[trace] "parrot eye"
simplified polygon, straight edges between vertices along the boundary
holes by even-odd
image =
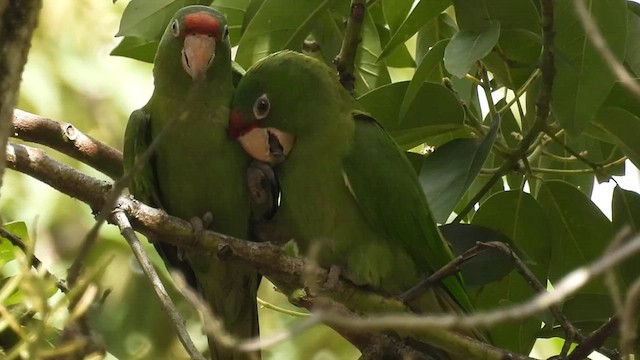
[[[178,20],[177,19],[173,21],[171,25],[171,29],[174,36],[177,37],[179,36],[180,32]]]
[[[225,25],[224,28],[223,38],[225,39],[229,37],[229,30],[227,25]]]
[[[255,102],[253,108],[253,112],[254,116],[257,120],[261,120],[265,118],[268,114],[270,109],[270,102],[266,94],[262,94]]]

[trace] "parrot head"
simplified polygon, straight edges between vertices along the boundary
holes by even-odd
[[[228,132],[231,137],[237,139],[248,154],[258,160],[268,163],[273,166],[283,162],[292,150],[294,143],[309,134],[317,134],[324,127],[328,126],[327,119],[332,120],[325,114],[332,114],[340,104],[341,88],[336,80],[336,76],[326,65],[311,57],[291,51],[282,51],[266,57],[251,67],[237,85],[232,104]]]
[[[173,16],[164,33],[156,56],[156,62],[160,59],[180,57],[183,70],[196,82],[201,81],[206,78],[207,71],[211,66],[218,53],[223,50],[230,52],[228,25],[224,16],[210,7],[196,5],[182,8]]]

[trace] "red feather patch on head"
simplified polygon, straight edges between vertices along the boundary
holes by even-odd
[[[217,19],[211,15],[205,12],[199,12],[195,13],[189,14],[184,17],[184,32],[189,33],[210,34],[217,35],[220,25]]]
[[[250,123],[244,123],[244,116],[241,112],[233,110],[231,113],[229,126],[227,130],[228,133],[232,138],[236,139],[257,127],[257,123],[254,121]]]

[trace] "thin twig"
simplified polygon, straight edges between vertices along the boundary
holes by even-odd
[[[577,16],[585,30],[586,35],[592,43],[594,47],[601,56],[619,82],[626,88],[635,95],[637,99],[640,99],[640,86],[631,74],[627,71],[622,63],[614,55],[609,48],[607,42],[602,35],[593,19],[591,17],[585,5],[583,0],[575,0],[573,1]]]
[[[0,227],[0,236],[1,236],[9,240],[13,245],[17,247],[26,255],[30,255],[29,261],[31,266],[38,267],[42,266],[44,268],[44,266],[41,261],[37,258],[33,252],[28,249],[26,245],[21,238],[2,227]],[[50,272],[46,269],[44,269],[45,272],[45,277],[47,277],[55,280],[57,288],[64,293],[68,293],[68,288],[65,283]]]
[[[550,111],[550,105],[553,82],[555,77],[554,54],[555,33],[553,28],[554,20],[554,0],[542,0],[541,2],[543,37],[543,44],[542,63],[540,68],[541,74],[541,85],[536,104],[536,119],[532,127],[523,138],[518,147],[504,162],[498,170],[476,194],[458,214],[452,223],[459,223],[473,208],[477,202],[481,200],[497,181],[514,168],[518,161],[528,152],[530,147],[537,139],[540,133],[546,126]]]
[[[568,356],[566,360],[581,360],[586,359],[588,355],[597,350],[603,345],[604,341],[610,337],[618,329],[618,317],[612,317],[597,329],[583,339],[578,345]],[[608,354],[608,357],[613,360],[618,359],[617,353],[612,354]]]
[[[121,177],[123,173],[122,164],[122,153],[110,147],[105,144],[86,135],[69,123],[60,122],[23,111],[16,108],[13,113],[13,136],[25,141],[38,143],[61,152],[90,166],[114,179]]]
[[[216,252],[223,248],[229,255],[229,261],[240,260],[257,269],[264,275],[295,287],[304,287],[303,279],[305,271],[310,271],[303,260],[285,255],[279,247],[268,243],[251,242],[205,230],[200,238],[194,240],[192,227],[189,222],[169,215],[163,211],[149,207],[128,197],[121,196],[118,200],[118,208],[123,210],[129,217],[135,229],[145,234],[162,234],[161,240],[189,249],[197,246],[199,250]],[[60,191],[73,196],[95,208],[101,208],[110,192],[107,183],[88,176],[66,165],[57,162],[49,157],[42,150],[10,143],[7,154],[7,161],[12,168],[27,174],[48,184]],[[361,288],[344,279],[338,279],[332,288],[323,293],[353,309],[363,307],[375,313],[397,313],[409,311],[401,301],[386,297]],[[429,336],[435,336],[455,344],[465,337],[455,332],[438,330],[436,334],[429,333],[420,339],[428,342]],[[467,343],[481,353],[488,346],[495,353],[505,354],[501,350],[482,343]],[[327,270],[316,268],[311,277],[318,279],[326,279],[328,275]]]
[[[113,212],[113,220],[119,228],[123,237],[125,238],[143,271],[149,280],[164,311],[168,315],[180,341],[191,358],[197,360],[203,360],[205,359],[195,346],[190,337],[185,327],[185,322],[177,310],[147,255],[135,233],[126,215],[122,210],[117,210]]]
[[[364,20],[366,7],[364,0],[351,0],[350,15],[347,21],[347,25],[345,34],[340,51],[333,61],[338,72],[339,80],[343,87],[353,94],[355,89],[355,59],[358,45],[361,41],[361,37],[362,25]]]
[[[623,306],[622,311],[619,315],[620,343],[621,354],[623,358],[628,359],[630,355],[635,353],[634,350],[637,338],[637,325],[638,314],[640,311],[640,278],[637,278],[631,285],[628,290],[624,305]]]
[[[166,125],[151,142],[148,147],[140,156],[137,156],[131,169],[120,178],[113,183],[109,194],[96,216],[94,224],[84,238],[77,256],[68,271],[67,282],[71,287],[79,276],[85,260],[98,238],[99,229],[106,221],[123,191],[129,184],[134,175],[140,172],[150,160],[159,144],[166,134],[171,132],[176,124],[183,122],[190,113],[186,104],[191,104],[191,100],[197,93],[197,88],[191,88],[185,99],[183,110]]]

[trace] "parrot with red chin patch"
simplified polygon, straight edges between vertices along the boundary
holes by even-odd
[[[392,139],[372,117],[363,111],[355,99],[340,85],[334,72],[318,60],[292,51],[284,51],[270,55],[252,66],[238,83],[232,104],[232,112],[228,131],[253,158],[272,165],[281,190],[281,203],[272,221],[290,232],[303,254],[307,254],[312,244],[317,244],[316,262],[324,268],[338,267],[343,275],[357,284],[364,285],[388,295],[400,295],[453,259],[453,254],[438,230],[415,172],[404,154]],[[450,276],[412,300],[409,305],[416,311],[424,313],[443,312],[460,313],[469,311],[472,307],[460,276]],[[429,354],[438,359],[454,359],[458,358],[440,349]],[[483,339],[483,334],[473,333],[468,335]]]
[[[125,134],[124,156],[125,172],[131,171],[135,163],[157,139],[157,143],[149,160],[140,171],[134,173],[129,189],[135,198],[150,205],[164,209],[168,214],[190,220],[210,213],[212,220],[209,229],[243,239],[249,239],[250,197],[245,173],[250,159],[236,142],[228,137],[225,131],[229,116],[229,108],[233,92],[231,54],[226,18],[214,9],[204,6],[189,6],[179,10],[170,21],[161,39],[154,62],[154,91],[148,103],[130,115]],[[237,263],[223,261],[214,253],[191,250],[182,250],[163,242],[153,241],[168,267],[181,269],[190,284],[196,289],[232,335],[238,338],[258,336],[256,294],[260,278],[255,270]],[[212,359],[254,359],[260,355],[237,352],[218,345],[212,337],[208,339]]]

